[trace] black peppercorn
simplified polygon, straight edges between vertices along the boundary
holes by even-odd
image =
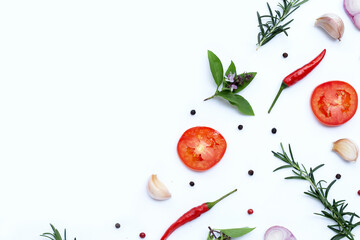
[[[115,226],[117,229],[120,228],[121,224],[120,226],[120,223],[116,223]]]
[[[195,115],[196,113],[196,111],[195,110],[191,110],[190,113],[191,115]]]
[[[277,130],[276,128],[272,128],[271,132],[274,134],[276,134]]]
[[[285,52],[281,55],[285,58],[289,57],[288,56],[288,53]]]
[[[336,174],[336,179],[340,179],[341,177],[341,175],[340,174]]]
[[[254,171],[253,170],[249,170],[248,173],[251,177],[254,173]]]
[[[189,184],[192,188],[195,184],[193,181],[190,181]]]
[[[243,125],[238,125],[238,129],[241,130],[243,129]]]

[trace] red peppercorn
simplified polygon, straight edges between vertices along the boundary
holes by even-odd
[[[357,191],[359,192],[357,192],[360,197],[360,190]]]
[[[147,235],[143,232],[142,232],[139,234],[140,238],[145,238],[146,236]]]
[[[250,214],[253,214],[254,211],[252,210],[254,209],[248,209],[247,213],[248,211],[248,214],[252,215]]]

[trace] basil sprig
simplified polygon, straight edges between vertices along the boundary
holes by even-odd
[[[249,102],[244,98],[236,93],[240,92],[248,86],[255,77],[257,73],[255,72],[246,72],[241,74],[237,74],[235,65],[232,60],[231,63],[224,75],[223,65],[218,57],[212,52],[208,49],[208,56],[210,67],[211,72],[217,87],[216,91],[214,95],[210,97],[205,99],[205,101],[211,99],[215,97],[221,97],[228,101],[231,104],[237,107],[238,110],[245,115],[253,116],[254,112]]]
[[[223,240],[231,240],[229,239],[240,237],[250,232],[256,228],[250,228],[246,227],[242,228],[222,229],[213,229],[209,227],[209,233],[207,239],[208,240],[212,240],[216,239]]]

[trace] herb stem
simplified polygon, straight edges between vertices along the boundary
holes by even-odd
[[[215,97],[216,95],[215,93],[214,95],[203,100],[205,101],[209,100]]]
[[[316,184],[308,175],[305,171],[304,171],[297,165],[292,162],[290,162],[291,166],[295,169],[302,175],[304,176],[304,180],[307,180],[318,194],[319,194],[319,200],[324,206],[327,209],[333,213],[334,220],[339,224],[341,228],[345,230],[348,235],[349,234],[351,233],[347,232],[345,227],[344,227],[342,223],[339,219],[341,219],[338,212],[336,211],[335,210],[327,199],[327,198],[322,195],[320,190],[318,186]]]
[[[320,213],[315,213],[315,214],[332,220],[337,224],[328,225],[328,229],[329,228],[337,234],[331,240],[336,240],[346,238],[350,240],[354,240],[353,234],[351,232],[354,228],[360,225],[360,221],[356,223],[353,223],[354,217],[359,218],[359,216],[352,212],[346,212],[344,211],[347,206],[344,200],[337,201],[333,199],[333,203],[328,201],[328,194],[330,189],[337,180],[333,180],[327,187],[323,187],[321,183],[326,183],[324,180],[316,181],[314,176],[314,172],[325,165],[323,164],[319,165],[313,169],[311,167],[309,171],[302,165],[300,166],[298,162],[295,162],[292,154],[290,144],[289,146],[290,158],[287,154],[281,144],[282,153],[277,153],[273,152],[274,156],[286,163],[286,164],[274,170],[275,171],[286,168],[293,168],[292,172],[293,172],[295,176],[286,177],[286,179],[296,179],[305,180],[310,183],[310,190],[304,193],[311,197],[316,199],[323,204],[324,208]],[[350,219],[344,218],[346,217]]]
[[[274,25],[268,33],[268,35],[272,35],[273,33],[277,28],[280,23],[284,20],[284,16],[280,18],[278,22]],[[267,39],[265,38],[264,38],[258,43],[258,47],[255,49],[257,50],[262,46]]]
[[[257,49],[267,43],[277,35],[284,32],[287,36],[287,30],[290,29],[289,25],[293,20],[293,19],[283,24],[284,20],[296,10],[304,3],[309,0],[283,0],[283,3],[278,3],[278,6],[282,11],[276,10],[273,12],[268,2],[267,5],[269,13],[270,14],[261,16],[257,11],[257,15],[260,31],[258,34],[258,41],[257,45],[258,45]]]

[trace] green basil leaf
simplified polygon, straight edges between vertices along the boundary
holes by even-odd
[[[219,92],[215,95],[218,96],[219,96],[227,100],[233,105],[237,107],[240,112],[246,115],[254,116],[255,115],[251,106],[247,100],[241,96],[233,93],[233,92],[226,90]]]
[[[238,85],[237,89],[236,89],[232,92],[237,93],[239,92],[248,86],[255,77],[257,73],[258,72],[247,72],[249,73],[245,73],[239,74],[239,76],[247,80],[244,80],[242,85]],[[248,76],[252,76],[246,79],[246,74],[248,74]]]
[[[227,70],[225,74],[225,76],[227,76],[231,73],[230,72],[236,76],[236,68],[234,63],[233,62],[232,60],[231,63]]]
[[[222,64],[220,60],[214,53],[209,50],[208,51],[208,56],[211,72],[217,86],[219,87],[223,81],[224,78],[223,73],[223,68]]]
[[[232,238],[240,237],[250,232],[256,228],[252,228],[244,227],[246,228],[241,228],[225,229],[220,229],[220,231]]]
[[[207,240],[213,240],[213,235],[212,237],[211,232],[209,232],[207,238]]]

